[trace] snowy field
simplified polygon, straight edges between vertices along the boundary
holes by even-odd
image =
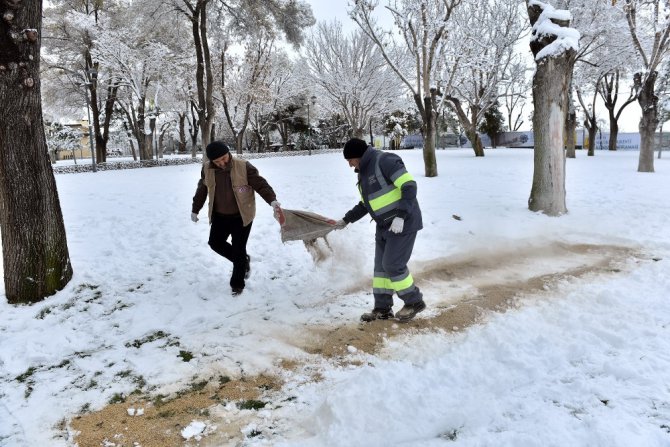
[[[637,152],[597,152],[593,158],[578,150],[577,159],[567,160],[567,215],[555,219],[526,210],[533,170],[532,150],[491,149],[479,160],[468,150],[437,151],[439,178],[424,178],[421,150],[399,152],[416,179],[425,227],[419,234],[410,266],[429,308],[416,319],[433,319],[467,288],[468,278],[459,278],[459,284],[426,279],[430,266],[463,259],[505,261],[516,253],[545,253],[515,272],[501,270],[478,279],[493,282],[513,274],[530,276],[568,270],[577,259],[550,255],[557,244],[625,247],[635,252],[612,271],[559,281],[536,298],[526,297],[505,313],[490,313],[479,323],[458,331],[412,332],[388,340],[375,356],[350,347],[347,364],[317,360],[300,348],[307,327],[334,327],[355,323],[361,313],[369,309],[375,227],[366,218],[330,236],[331,257],[315,265],[302,243],[282,243],[270,208],[259,197],[248,249],[252,259],[252,275],[242,296],[232,298],[228,285],[230,266],[209,249],[206,210],[197,224],[190,222],[191,201],[201,168],[197,165],[62,175],[57,178],[75,276],[66,289],[34,306],[11,307],[0,297],[0,446],[72,446],[72,433],[65,422],[83,409],[101,409],[114,395],[133,392],[140,376],[148,389],[165,394],[183,389],[196,377],[236,376],[278,372],[280,358],[320,364],[322,381],[307,380],[299,371],[286,379],[282,404],[258,411],[241,433],[252,434],[237,446],[670,446],[670,154],[655,162],[656,174],[637,174]],[[253,160],[285,208],[308,210],[338,219],[358,201],[354,175],[339,153],[313,156]],[[201,419],[184,431],[184,439],[216,427],[216,421]],[[191,352],[193,359],[185,362],[179,351]]]

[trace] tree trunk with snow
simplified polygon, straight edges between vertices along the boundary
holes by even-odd
[[[543,34],[530,41],[531,49],[535,57],[537,65],[532,87],[534,108],[533,127],[535,137],[533,182],[528,204],[530,211],[540,211],[553,217],[566,213],[565,168],[564,136],[566,115],[569,109],[568,96],[574,62],[574,48],[563,49],[560,53],[546,54],[538,60],[538,53],[557,40],[557,35]],[[526,1],[530,21],[535,29],[546,5],[534,2],[532,6]],[[569,26],[569,21],[552,18],[552,22],[563,28]]]
[[[71,279],[72,273],[63,219],[55,181],[48,154],[43,124],[40,91],[40,49],[42,4],[39,0],[27,1],[0,2],[0,15],[3,21],[0,36],[0,97],[3,105],[0,111],[0,218],[0,229],[2,238],[5,293],[9,303],[34,303],[62,289]]]

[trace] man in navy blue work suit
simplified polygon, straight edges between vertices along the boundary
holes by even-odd
[[[393,317],[393,294],[397,294],[405,304],[395,315],[399,321],[409,321],[426,308],[421,293],[407,267],[418,231],[423,228],[421,211],[417,199],[417,186],[412,176],[407,171],[401,158],[395,154],[383,152],[375,149],[362,140],[353,137],[344,145],[344,157],[358,174],[358,187],[362,200],[349,211],[335,225],[339,230],[369,214],[376,221],[374,275],[373,282],[374,308],[361,316],[361,320],[367,322],[379,319],[388,319]]]

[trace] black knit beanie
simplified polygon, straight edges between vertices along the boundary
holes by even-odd
[[[352,138],[345,143],[343,152],[344,158],[348,160],[357,158],[361,158],[368,147],[368,143],[363,140],[356,138]]]
[[[221,157],[230,152],[229,148],[226,144],[221,141],[213,141],[207,145],[206,150],[206,155],[209,160],[215,160]]]

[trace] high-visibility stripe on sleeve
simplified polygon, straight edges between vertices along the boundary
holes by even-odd
[[[394,181],[394,185],[398,188],[400,188],[406,183],[414,180],[411,174],[407,172],[405,172],[405,173],[396,179]]]

